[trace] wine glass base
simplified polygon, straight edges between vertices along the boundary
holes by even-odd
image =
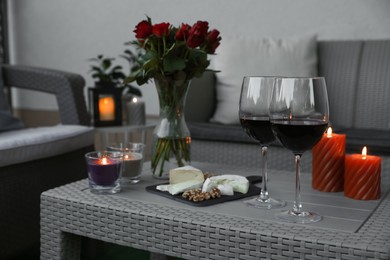
[[[287,210],[289,211],[284,211],[280,212],[275,215],[277,219],[285,222],[294,223],[305,224],[310,223],[314,223],[319,221],[322,220],[322,216],[317,214],[318,213],[304,211],[300,213],[296,213],[292,210]]]
[[[284,207],[286,204],[286,202],[281,200],[270,198],[264,200],[257,197],[249,200],[244,201],[247,205],[252,207],[264,209],[271,209]]]

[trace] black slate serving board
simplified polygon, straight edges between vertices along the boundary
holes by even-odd
[[[252,196],[259,195],[261,190],[260,188],[253,185],[262,181],[262,176],[246,176],[250,184],[248,192],[245,194],[234,192],[234,195],[230,196],[223,195],[219,198],[211,199],[202,201],[194,202],[187,199],[183,198],[181,193],[176,195],[172,195],[168,192],[162,191],[156,189],[157,186],[162,184],[153,185],[146,187],[146,191],[165,197],[173,200],[187,204],[192,206],[196,206],[200,207],[213,205],[225,202],[230,201]],[[166,184],[168,183],[163,183]]]

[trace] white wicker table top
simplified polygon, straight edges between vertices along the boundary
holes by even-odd
[[[56,259],[77,258],[79,247],[77,237],[68,234],[89,237],[105,241],[189,259],[224,259],[228,258],[241,259],[283,259],[287,257],[301,259],[352,259],[357,258],[390,259],[390,195],[388,189],[388,178],[382,178],[382,201],[358,201],[345,198],[342,193],[324,193],[312,190],[310,184],[310,175],[304,174],[302,179],[302,197],[305,208],[321,214],[325,218],[320,222],[308,225],[301,225],[278,222],[273,216],[276,210],[260,210],[247,207],[241,200],[200,208],[174,201],[145,191],[146,186],[162,182],[152,178],[146,167],[140,183],[125,189],[118,195],[94,195],[88,191],[88,182],[84,180],[60,187],[43,193],[41,203],[41,259]],[[294,173],[270,171],[269,189],[272,196],[287,200],[289,208],[294,195]],[[258,170],[237,167],[198,163],[193,165],[205,171],[212,171],[218,173],[239,173],[245,175],[256,175]]]

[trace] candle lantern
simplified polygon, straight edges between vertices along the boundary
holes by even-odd
[[[88,89],[89,93],[89,101],[90,111],[94,126],[113,126],[122,125],[122,107],[121,103],[122,93],[122,89],[113,87],[104,87],[99,86]]]
[[[336,192],[343,191],[344,185],[344,174],[345,158],[346,138],[346,134],[334,134],[331,127],[329,127],[327,133],[325,133],[320,141],[312,148],[312,187],[317,190],[325,192]]]
[[[381,158],[377,156],[371,156],[367,155],[367,148],[363,147],[362,154],[357,154],[347,155],[345,159],[345,168],[344,191],[344,195],[347,197],[359,200],[375,200],[380,198],[381,192]]]

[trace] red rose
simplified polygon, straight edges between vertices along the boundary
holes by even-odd
[[[144,39],[151,35],[152,31],[152,26],[148,21],[144,20],[142,21],[136,25],[135,29],[133,32],[136,34],[136,38],[139,39]]]
[[[190,25],[182,23],[181,27],[180,28],[176,33],[176,39],[180,41],[183,41],[188,38],[190,31],[191,28]]]
[[[159,23],[161,24],[157,24],[153,25],[152,33],[156,36],[161,38],[167,35],[168,33],[170,24],[168,23]]]
[[[208,22],[200,21],[198,21],[198,22],[194,24],[189,33],[189,35],[187,41],[187,45],[191,48],[195,48],[203,44],[205,40],[206,34],[207,36],[208,26]]]
[[[212,54],[215,53],[216,48],[220,45],[220,42],[222,38],[218,35],[221,33],[217,30],[215,29],[211,31],[210,31],[206,37],[207,47],[207,52]]]

